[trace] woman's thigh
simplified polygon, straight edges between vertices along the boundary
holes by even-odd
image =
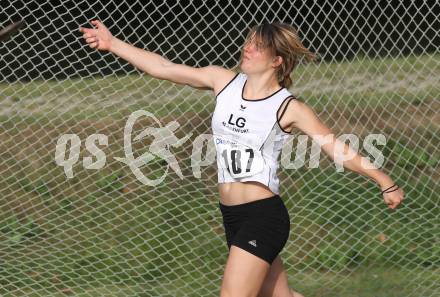
[[[292,296],[288,283],[287,274],[283,266],[282,260],[281,260],[280,256],[277,256],[270,267],[265,279],[259,292],[258,297],[281,297]]]
[[[256,297],[270,268],[270,264],[266,261],[232,244],[231,247],[225,268],[220,293],[220,297]]]

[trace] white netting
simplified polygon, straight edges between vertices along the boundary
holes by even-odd
[[[214,161],[200,168],[201,177],[194,176],[191,161],[193,142],[199,135],[211,133],[210,119],[215,103],[212,93],[153,79],[139,72],[111,54],[96,52],[85,45],[78,28],[99,17],[116,36],[138,46],[163,55],[175,62],[198,67],[213,64],[233,67],[237,61],[248,27],[264,21],[279,21],[296,25],[306,45],[322,57],[318,63],[298,68],[292,75],[294,83],[290,91],[304,100],[336,134],[354,133],[362,140],[371,133],[386,135],[387,145],[377,147],[385,156],[384,168],[406,192],[405,202],[396,212],[388,211],[374,182],[350,172],[337,173],[333,163],[323,155],[318,168],[288,169],[295,156],[284,151],[280,170],[281,196],[289,210],[292,225],[289,241],[281,253],[292,287],[307,296],[440,296],[439,135],[440,79],[439,24],[440,6],[439,1],[372,1],[365,3],[338,1],[324,3],[279,1],[250,2],[160,1],[54,1],[1,1],[1,27],[23,17],[28,25],[19,33],[0,45],[0,91],[0,296],[61,296],[68,293],[77,296],[217,296],[228,252],[218,204],[217,175]],[[114,158],[124,157],[124,127],[131,113],[138,110],[148,110],[164,125],[175,119],[181,126],[174,132],[178,138],[193,133],[189,140],[171,150],[177,159],[183,178],[170,168],[163,182],[154,187],[142,184],[128,166]],[[76,134],[81,145],[69,179],[55,160],[57,142],[63,134]],[[103,134],[101,143],[94,141],[106,158],[96,169],[87,169],[83,158],[98,159],[86,146],[86,139],[95,134]],[[157,158],[142,167],[143,174],[152,179],[161,177],[168,164]],[[141,117],[134,126],[133,137],[149,126],[158,126],[151,118]],[[135,158],[147,151],[151,138],[132,143]],[[66,157],[76,149],[67,142]],[[291,138],[294,152],[297,138]]]

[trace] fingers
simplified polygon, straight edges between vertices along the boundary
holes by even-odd
[[[400,204],[396,202],[390,202],[392,201],[386,203],[388,206],[389,207],[387,208],[394,209]]]
[[[394,209],[396,208],[403,202],[405,194],[402,189],[398,188],[397,191],[393,191],[388,193],[384,193],[384,200],[387,205],[390,209]]]
[[[91,49],[92,48],[98,48],[99,46],[99,39],[96,35],[97,33],[97,29],[91,28],[80,27],[79,31],[83,33],[83,37]],[[99,29],[99,28],[102,24],[98,21],[96,20],[91,21],[91,23]]]
[[[95,29],[90,28],[80,27],[79,31],[83,33],[90,33],[94,31]]]
[[[90,47],[95,48],[99,42],[99,39],[96,35],[89,31],[88,33],[84,33],[83,36],[83,37],[87,43],[88,43]]]
[[[386,202],[386,203],[390,209],[394,209],[398,207],[401,203],[403,200],[403,198],[401,198],[397,200],[395,199],[388,199]]]
[[[90,23],[98,29],[90,28],[80,27],[80,32],[85,33],[89,33],[94,32],[101,27],[105,27],[100,21],[96,20],[91,20]]]
[[[98,42],[98,38],[94,36],[92,37],[84,37],[87,43]]]
[[[94,48],[96,48],[99,44],[99,38],[90,34],[84,34],[83,37],[89,46],[89,47]]]
[[[99,42],[97,41],[89,43],[89,47],[92,48],[97,48],[99,46]]]
[[[400,203],[392,203],[390,204],[389,205],[390,210],[391,209],[395,209],[399,204]]]
[[[386,202],[386,203],[390,209],[392,209],[396,207],[395,202],[389,200],[389,201]]]
[[[95,26],[99,29],[100,28],[105,26],[98,20],[92,20],[90,23]]]

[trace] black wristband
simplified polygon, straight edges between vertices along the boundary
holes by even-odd
[[[390,193],[395,191],[399,189],[398,185],[396,184],[395,184],[390,187],[386,189],[381,192],[381,195],[385,193]],[[392,188],[396,187],[395,189],[391,190]],[[392,191],[389,191],[390,190]]]
[[[386,192],[384,193],[390,193],[398,190],[399,188],[398,186],[397,188]]]

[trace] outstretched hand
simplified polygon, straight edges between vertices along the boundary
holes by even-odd
[[[397,189],[397,190],[387,193],[383,193],[383,199],[390,209],[394,209],[403,201],[404,197],[404,193],[402,189],[400,188]]]
[[[111,49],[112,42],[114,38],[113,36],[106,26],[97,20],[92,20],[91,23],[95,28],[90,28],[80,27],[80,32],[83,32],[83,37],[91,48],[95,48],[99,50],[108,51]]]

